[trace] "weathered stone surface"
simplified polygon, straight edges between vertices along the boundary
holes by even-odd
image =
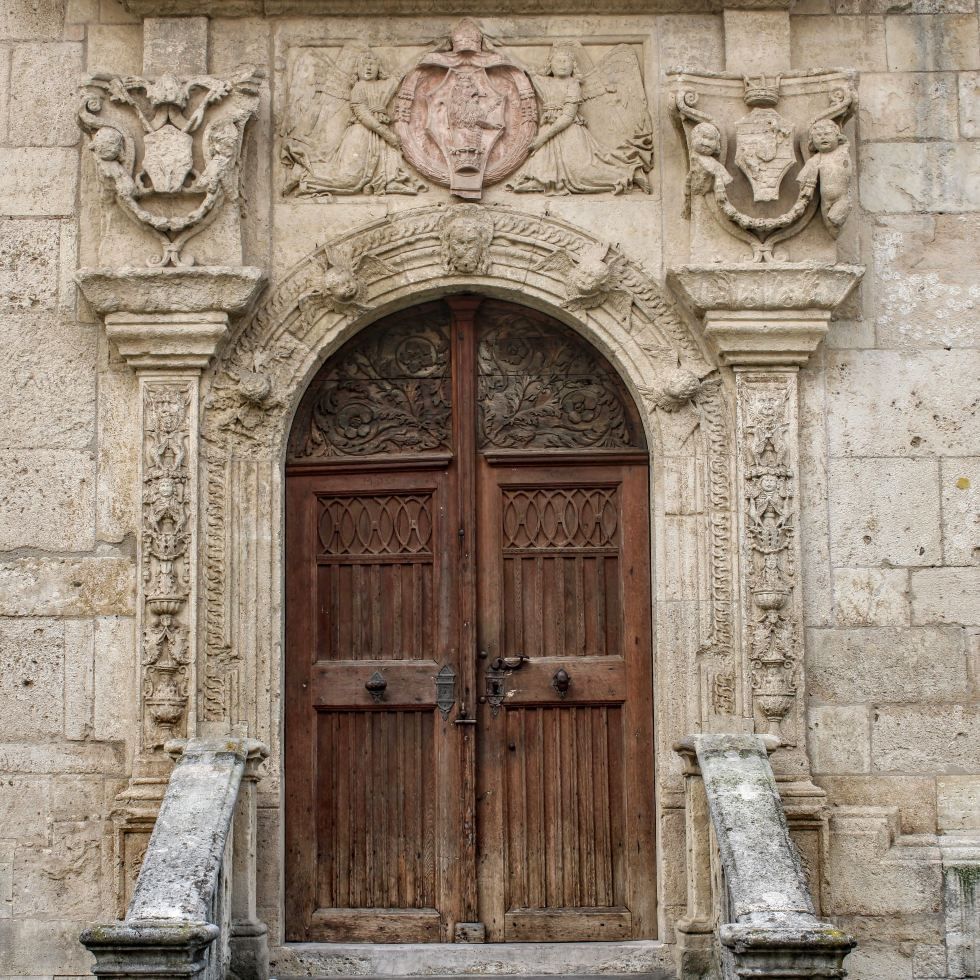
[[[872,723],[872,768],[877,771],[901,771],[911,773],[949,773],[968,772],[976,768],[976,760],[980,751],[980,707],[975,705],[947,704],[948,705],[890,706],[877,709]]]
[[[941,465],[942,505],[943,560],[952,565],[966,565],[980,563],[980,457],[964,457],[943,460]]]
[[[72,146],[79,142],[80,134],[75,116],[77,105],[76,87],[83,68],[83,45],[75,42],[18,45],[13,52],[11,67],[10,140],[20,146]],[[44,162],[44,151],[35,151],[39,164]]]
[[[823,774],[814,777],[815,783],[827,791],[829,800],[836,806],[879,807],[897,806],[899,810],[899,830],[906,834],[931,834],[937,831],[936,779],[931,776],[918,776],[890,773],[862,773],[858,774]]]
[[[138,25],[130,24],[93,24],[87,30],[87,58],[86,67],[89,72],[100,71],[113,73],[138,75],[142,67],[142,31]]]
[[[51,0],[45,3],[11,2],[0,4],[0,40],[56,40],[61,38],[64,15],[64,0]]]
[[[60,271],[59,256],[61,233],[60,222],[28,219],[0,219],[0,307],[23,311],[55,308],[58,296]]]
[[[870,737],[869,708],[864,705],[811,707],[807,713],[807,747],[814,774],[833,773],[861,773],[870,771]]]
[[[42,150],[28,147],[0,148],[0,171],[6,175],[0,186],[0,215],[68,216],[74,214],[77,177],[77,151],[67,147],[53,147]]]
[[[138,382],[135,372],[124,365],[101,372],[98,377],[98,422],[100,435],[97,454],[97,482],[96,519],[98,540],[122,542],[129,535],[136,536],[139,523],[139,458],[136,448],[140,444]]]
[[[917,629],[883,628],[811,630],[807,634],[808,694],[816,700],[832,704],[849,703],[910,703],[967,699],[970,695],[962,630],[948,627],[928,627]]]
[[[980,374],[980,350],[902,352],[884,351],[847,351],[827,352],[828,433],[831,456],[890,457],[949,455],[976,455],[980,449],[980,402],[974,381]],[[889,460],[883,466],[907,464],[908,460]],[[912,478],[915,468],[904,470]],[[835,561],[842,564],[841,556],[835,554]]]
[[[96,331],[93,325],[80,324],[57,315],[29,312],[0,313],[0,328],[5,340],[5,356],[0,362],[0,388],[18,394],[6,413],[5,424],[0,434],[0,449],[83,449],[91,445],[94,432]]]
[[[787,11],[777,10],[736,10],[726,9],[723,15],[724,23],[726,71],[748,74],[761,71],[777,71],[790,69],[790,18]]]
[[[937,779],[937,811],[939,830],[951,832],[971,830],[980,830],[980,775],[958,776],[947,775]]]
[[[95,469],[92,452],[69,450],[16,450],[0,450],[0,549],[7,550],[23,547],[40,548],[59,552],[90,550],[94,545],[95,495]]]
[[[939,864],[920,862],[893,849],[894,813],[881,808],[842,808],[831,815],[829,865],[830,888],[828,913],[835,915],[859,908],[864,915],[884,916],[939,911],[941,873]]]
[[[980,343],[980,331],[977,326],[977,311],[980,306],[980,259],[972,245],[980,232],[980,215],[906,215],[881,218],[876,221],[873,235],[875,308],[874,320],[879,346],[909,349],[977,347]]]
[[[885,27],[888,67],[892,71],[931,71],[977,69],[980,65],[980,38],[976,13],[960,15],[885,16]]]
[[[911,577],[911,598],[912,618],[913,624],[946,623],[968,625],[980,625],[980,566],[920,569],[913,571]]]
[[[903,569],[879,568],[838,568],[833,570],[834,612],[836,624],[843,626],[907,626],[910,620],[908,590],[908,573]]]
[[[830,460],[830,481],[835,490],[830,499],[831,552],[834,562],[846,565],[868,564],[931,565],[940,560],[938,463],[932,460],[910,459],[874,459],[847,458]]]
[[[685,14],[664,15],[658,19],[660,51],[660,63],[666,69],[673,67],[684,67],[712,71],[723,71],[725,66],[725,52],[723,26],[717,17],[709,15]]]
[[[50,840],[19,847],[15,853],[13,884],[13,909],[15,917],[39,920],[74,918],[82,921],[100,906],[100,848],[101,828],[98,821],[52,821]]]
[[[899,213],[941,211],[980,211],[980,149],[972,142],[882,143],[862,143],[859,148],[859,186],[862,206],[872,213]]]
[[[956,140],[958,130],[957,79],[954,73],[908,73],[890,72],[886,74],[862,73],[859,84],[860,103],[858,113],[860,138],[864,141],[926,139]]]
[[[54,619],[0,619],[0,661],[5,665],[0,674],[0,737],[6,740],[59,737],[63,730],[63,686],[65,651],[65,625]]]
[[[958,75],[959,112],[959,128],[960,136],[967,139],[975,139],[980,137],[980,72],[963,72]]]
[[[137,688],[137,654],[134,618],[120,616],[108,616],[95,619],[94,649],[96,653],[94,675],[93,737],[104,740],[121,740],[132,739],[137,726],[136,716]]]
[[[795,69],[806,69],[814,65],[844,65],[868,72],[883,71],[887,69],[884,25],[880,17],[852,16],[839,16],[830,21],[823,18],[797,16],[791,18],[792,32],[792,64]]]
[[[143,73],[151,79],[168,72],[178,76],[190,76],[207,73],[208,20],[204,17],[192,17],[176,18],[154,16],[146,18],[143,25]]]

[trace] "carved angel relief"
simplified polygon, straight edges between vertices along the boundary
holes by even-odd
[[[361,302],[365,291],[365,279],[377,279],[394,273],[393,269],[382,260],[369,253],[363,253],[355,258],[349,250],[338,246],[326,249],[320,259],[323,264],[323,272],[318,285],[312,290],[299,298],[298,303],[301,312],[308,320],[316,317],[324,308],[343,315],[359,315],[369,308]]]
[[[460,20],[449,36],[406,64],[386,66],[380,53],[350,42],[333,59],[320,48],[300,48],[290,69],[280,157],[288,172],[284,193],[299,196],[327,197],[334,194],[415,194],[427,188],[411,171],[465,199],[480,200],[484,187],[510,178],[505,186],[516,193],[623,193],[634,187],[650,191],[648,175],[654,162],[652,129],[637,55],[629,45],[617,45],[594,66],[584,44],[565,42],[555,45],[541,70],[525,65],[487,37],[475,21]]]
[[[163,255],[148,259],[148,265],[191,265],[194,259],[183,254],[185,244],[214,220],[225,200],[238,200],[238,168],[245,126],[257,109],[261,71],[245,66],[226,79],[205,75],[180,80],[169,74],[154,80],[97,73],[83,81],[83,102],[78,114],[79,125],[87,134],[106,201],[116,203],[128,219],[154,233],[160,240]]]
[[[743,78],[741,98],[751,111],[728,129],[720,117],[734,97],[724,86],[734,85],[734,81],[683,75],[672,97],[671,110],[683,133],[690,163],[685,185],[685,216],[698,220],[703,211],[732,236],[751,245],[754,261],[773,261],[775,245],[800,233],[811,222],[819,206],[823,223],[830,237],[836,239],[852,207],[852,166],[847,141],[841,128],[854,112],[856,98],[850,77],[834,73],[785,81],[780,75]],[[776,110],[783,87],[792,86],[794,102],[816,108],[815,97],[823,96],[827,102],[813,114],[802,132]],[[739,202],[739,171],[751,190],[751,201]],[[788,197],[786,178],[795,168],[796,198]],[[736,144],[731,161],[738,171],[729,169],[729,143],[732,135]],[[709,99],[721,111],[714,115],[701,106]]]

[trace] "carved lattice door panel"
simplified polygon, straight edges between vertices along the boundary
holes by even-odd
[[[352,340],[320,371],[300,405],[290,442],[287,488],[287,650],[286,655],[287,937],[296,940],[399,941],[612,939],[655,935],[647,463],[634,407],[608,364],[564,326],[507,304],[463,297],[389,317]]]

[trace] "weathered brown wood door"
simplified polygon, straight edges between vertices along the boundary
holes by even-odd
[[[286,938],[329,941],[578,940],[653,937],[656,927],[647,455],[634,406],[608,363],[569,329],[541,315],[498,301],[459,297],[386,318],[351,341],[321,370],[301,404],[291,438],[287,473]]]

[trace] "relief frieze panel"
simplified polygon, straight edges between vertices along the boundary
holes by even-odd
[[[649,193],[654,141],[641,69],[642,45],[631,41],[595,43],[574,38],[502,39],[489,36],[478,23],[466,17],[448,35],[434,41],[368,46],[361,39],[318,44],[298,39],[284,49],[279,158],[284,174],[282,192],[287,197],[328,199],[336,195],[416,195],[435,185],[464,200],[480,200],[486,187],[502,183],[507,192],[553,194],[622,194],[634,189]]]

